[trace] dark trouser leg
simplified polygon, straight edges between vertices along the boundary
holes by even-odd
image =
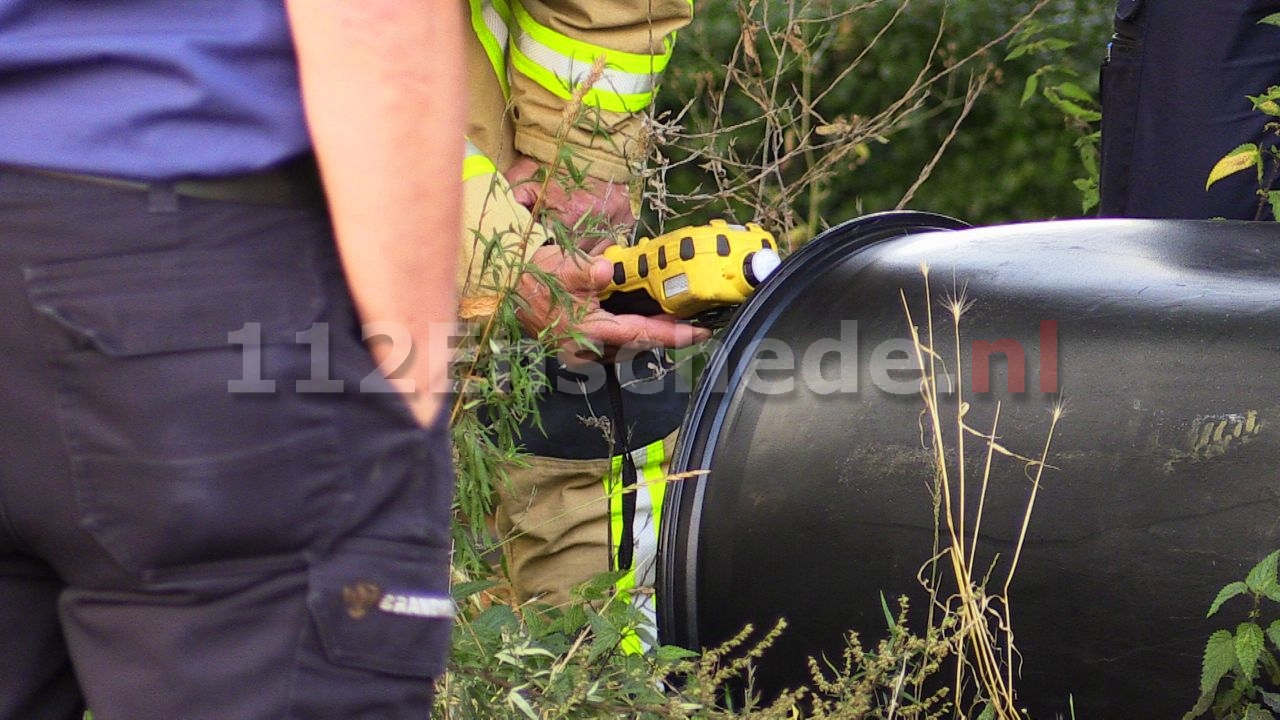
[[[150,206],[145,194],[0,173],[0,225],[7,237],[0,254],[5,305],[21,320],[4,341],[34,379],[4,378],[8,390],[32,401],[0,406],[8,446],[31,467],[0,476],[15,541],[58,573],[62,626],[81,686],[97,720],[340,718],[424,718],[430,711],[433,678],[441,674],[448,641],[448,510],[452,480],[446,430],[418,428],[403,401],[388,389],[363,346],[322,209],[261,208],[186,199]],[[0,597],[20,587],[0,575]],[[41,607],[52,613],[52,589]]]
[[[1280,82],[1280,28],[1257,24],[1262,17],[1280,11],[1278,0],[1201,0],[1182,2],[1123,0],[1119,5],[1110,57],[1102,69],[1103,139],[1100,215],[1136,217],[1270,219],[1270,208],[1256,196],[1259,183],[1255,172],[1241,172],[1204,189],[1211,170],[1219,159],[1243,143],[1275,146],[1275,132],[1264,127],[1272,119],[1253,109],[1246,95],[1257,95]],[[1271,185],[1275,169],[1270,165],[1263,184]]]
[[[0,717],[4,720],[81,720],[83,705],[64,644],[57,612],[57,600],[62,584],[45,565],[34,560],[15,555],[0,556],[0,627],[5,628],[5,638],[0,656]]]

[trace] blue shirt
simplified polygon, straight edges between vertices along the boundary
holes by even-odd
[[[307,151],[311,146],[302,111],[296,61],[282,0],[0,0],[0,163],[147,180],[223,176],[260,170]]]

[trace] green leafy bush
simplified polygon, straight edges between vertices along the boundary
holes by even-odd
[[[1280,603],[1280,581],[1276,575],[1280,553],[1277,549],[1255,565],[1244,580],[1230,583],[1221,590],[1210,606],[1207,617],[1212,617],[1228,602],[1238,598],[1252,600],[1252,606],[1246,619],[1232,629],[1219,629],[1210,636],[1204,649],[1199,700],[1193,709],[1184,716],[1184,720],[1192,720],[1210,713],[1216,720],[1273,720],[1280,715],[1280,662],[1276,659],[1280,650],[1280,608],[1269,603]]]

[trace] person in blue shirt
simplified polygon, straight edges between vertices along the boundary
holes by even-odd
[[[1255,172],[1241,172],[1205,187],[1216,162],[1241,144],[1254,143],[1267,152],[1276,146],[1277,134],[1266,125],[1274,119],[1255,109],[1249,99],[1280,83],[1280,27],[1259,23],[1266,16],[1280,12],[1280,0],[1118,0],[1115,16],[1115,29],[1102,70],[1102,149],[1100,179],[1100,215],[1145,218],[1186,218],[1273,219],[1270,203],[1258,195],[1259,186],[1272,189],[1280,166],[1268,161],[1260,183]]]
[[[460,9],[457,2],[407,3],[390,0],[227,0],[223,2],[0,0],[0,348],[0,628],[0,720],[79,720],[87,704],[96,720],[425,718],[431,713],[434,678],[443,673],[453,610],[448,590],[449,513],[452,473],[447,434],[447,339],[455,313],[454,258],[459,228],[461,154],[463,116]]]

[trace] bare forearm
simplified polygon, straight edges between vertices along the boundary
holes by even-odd
[[[306,112],[325,182],[342,261],[358,309],[364,322],[387,322],[406,328],[415,350],[415,361],[405,375],[418,390],[408,399],[421,424],[429,423],[442,403],[449,357],[446,343],[429,338],[453,322],[456,311],[455,272],[461,201],[460,171],[465,110],[463,93],[461,5],[454,0],[405,2],[401,0],[290,0],[288,6],[299,57]]]

